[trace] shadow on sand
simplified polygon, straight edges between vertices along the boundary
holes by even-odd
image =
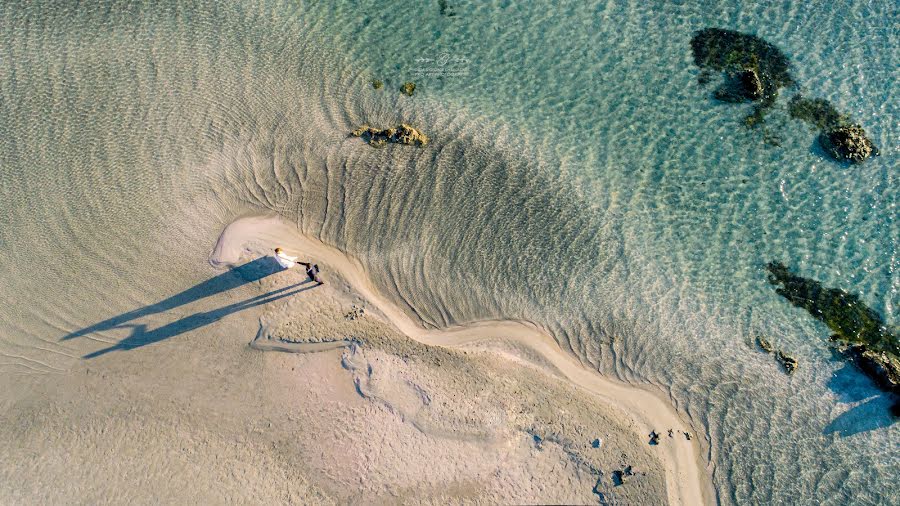
[[[263,257],[234,268],[173,296],[151,305],[122,314],[66,335],[60,340],[68,340],[94,333],[120,328],[132,328],[132,334],[112,346],[87,354],[82,358],[89,359],[94,358],[116,350],[126,350],[136,348],[164,340],[215,322],[230,314],[281,299],[313,288],[318,285],[305,286],[308,281],[285,287],[210,311],[198,312],[151,330],[144,324],[130,323],[134,320],[147,316],[164,312],[262,279],[283,270],[271,257]]]

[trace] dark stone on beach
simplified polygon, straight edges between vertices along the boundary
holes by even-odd
[[[612,473],[613,484],[616,486],[620,486],[625,484],[626,480],[626,476],[622,470],[617,470]]]
[[[415,83],[411,82],[405,82],[401,87],[401,92],[408,96],[413,96],[416,87]]]
[[[657,445],[659,444],[660,434],[658,434],[654,429],[649,435],[650,439],[649,444],[652,445]]]
[[[805,310],[814,317],[825,323],[832,331],[831,341],[843,357],[872,379],[881,389],[900,396],[900,336],[890,330],[879,314],[864,304],[857,295],[838,289],[824,287],[820,282],[793,274],[782,262],[771,262],[767,265],[769,283],[776,286],[776,292],[794,305]]]
[[[600,447],[602,443],[600,439],[598,438],[593,441],[592,440],[591,446],[594,448],[600,448]]]
[[[864,129],[859,125],[848,125],[831,130],[821,132],[818,138],[820,144],[829,155],[840,161],[848,161],[853,164],[862,162],[872,155],[877,155],[878,151],[874,144],[867,138]]]
[[[683,433],[686,439],[686,440],[690,441],[692,439],[692,435],[688,432],[684,431]]]
[[[425,146],[430,141],[427,136],[408,124],[401,124],[396,127],[383,129],[379,129],[364,125],[349,134],[354,137],[360,137],[373,147],[382,147],[389,143],[395,143],[407,145],[412,145]]]

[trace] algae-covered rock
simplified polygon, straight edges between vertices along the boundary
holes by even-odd
[[[375,79],[371,82],[373,88],[377,90],[382,88],[384,83],[381,80]]]
[[[726,72],[725,89],[719,88],[716,92],[717,98],[734,102],[736,98],[748,100],[756,100],[776,96],[779,88],[785,87],[795,84],[790,72],[789,60],[777,47],[758,37],[732,30],[716,28],[706,28],[695,33],[691,41],[691,46],[695,64],[702,69],[711,69]]]
[[[870,156],[879,154],[877,148],[866,136],[864,130],[861,126],[852,123],[850,116],[839,112],[830,102],[824,99],[807,99],[798,94],[789,102],[789,112],[792,117],[805,121],[819,128],[820,132],[818,142],[829,155],[838,160],[854,163],[860,163]]]
[[[823,287],[820,282],[793,274],[782,262],[771,262],[766,266],[769,272],[768,281],[776,287],[776,292],[794,305],[804,309],[816,318],[824,322],[834,333],[831,340],[843,356],[871,378],[883,390],[900,395],[900,336],[890,330],[879,314],[864,304],[857,295],[839,289]]]
[[[763,98],[764,89],[762,83],[755,70],[751,68],[747,68],[732,72],[727,73],[725,81],[721,86],[714,91],[714,97],[719,100],[727,102],[735,102],[754,101]]]
[[[429,138],[418,130],[407,124],[403,123],[396,127],[383,129],[379,129],[364,125],[351,132],[350,135],[354,137],[360,137],[373,147],[382,147],[389,143],[424,146],[428,144]]]
[[[832,130],[850,124],[850,119],[848,115],[841,114],[828,100],[822,99],[808,99],[797,93],[790,101],[788,108],[789,114],[794,118],[802,120],[815,126],[821,130]]]
[[[879,154],[877,148],[866,136],[864,129],[859,125],[848,125],[831,130],[821,132],[818,138],[819,142],[825,151],[835,159],[852,163],[861,163],[870,156]]]
[[[407,95],[408,96],[413,96],[416,87],[415,83],[411,82],[405,82],[401,87],[401,92]]]

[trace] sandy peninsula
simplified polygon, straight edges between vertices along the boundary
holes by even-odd
[[[342,348],[342,368],[351,372],[358,396],[380,405],[436,443],[442,439],[518,447],[520,451],[504,455],[502,462],[520,461],[522,466],[549,458],[578,475],[553,479],[520,469],[516,479],[548,482],[538,489],[547,492],[513,493],[491,480],[473,480],[497,487],[486,498],[503,502],[602,502],[702,504],[712,501],[712,487],[694,431],[663,398],[653,392],[615,381],[583,367],[535,323],[524,321],[487,321],[441,330],[428,330],[377,293],[359,262],[313,238],[298,233],[295,228],[272,217],[252,217],[236,221],[225,229],[210,259],[215,265],[232,265],[265,250],[265,245],[281,244],[302,257],[317,261],[332,277],[316,296],[293,299],[286,308],[269,310],[251,347],[263,350],[306,353]],[[650,444],[652,432],[660,433],[659,444]],[[485,454],[483,464],[497,460]]]
[[[0,504],[148,504],[152,503],[243,504],[706,504],[715,500],[700,440],[664,398],[650,391],[613,381],[582,367],[533,322],[484,322],[443,330],[427,330],[376,292],[359,262],[271,217],[248,217],[226,226],[210,256],[210,277],[239,275],[234,268],[265,257],[275,245],[320,265],[327,284],[314,287],[301,268],[276,272],[212,296],[187,297],[184,304],[157,303],[142,309],[140,318],[113,316],[114,325],[92,326],[67,343],[71,366],[49,374],[5,378],[0,385],[6,393],[0,413]],[[651,430],[660,434],[659,444],[650,445]]]

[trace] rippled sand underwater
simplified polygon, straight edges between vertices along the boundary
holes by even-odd
[[[886,413],[890,401],[856,370],[831,357],[825,327],[779,298],[765,280],[764,263],[777,259],[824,283],[854,291],[894,325],[900,300],[896,100],[891,100],[900,45],[893,2],[762,3],[752,8],[713,2],[492,3],[445,2],[398,9],[375,2],[332,7],[317,3],[166,3],[159,5],[53,3],[3,6],[0,100],[0,265],[6,275],[0,290],[0,348],[7,377],[59,372],[90,350],[87,343],[59,342],[65,333],[168,295],[210,277],[205,258],[219,229],[240,215],[277,212],[305,231],[360,258],[382,290],[431,327],[495,318],[527,319],[542,325],[587,365],[630,381],[655,383],[705,431],[720,501],[727,503],[890,503],[898,500],[892,485],[900,473],[897,427]],[[746,107],[716,103],[698,83],[688,44],[694,30],[716,25],[757,34],[784,50],[803,89],[830,100],[862,122],[883,154],[855,167],[836,164],[814,146],[815,133],[775,110],[769,123],[782,134],[781,147],[766,146],[758,133],[740,126]],[[382,126],[410,122],[433,139],[428,146],[372,148],[346,134],[362,124]],[[751,343],[763,334],[801,359],[798,371],[789,378]],[[406,80],[417,83],[412,97],[399,93]]]

